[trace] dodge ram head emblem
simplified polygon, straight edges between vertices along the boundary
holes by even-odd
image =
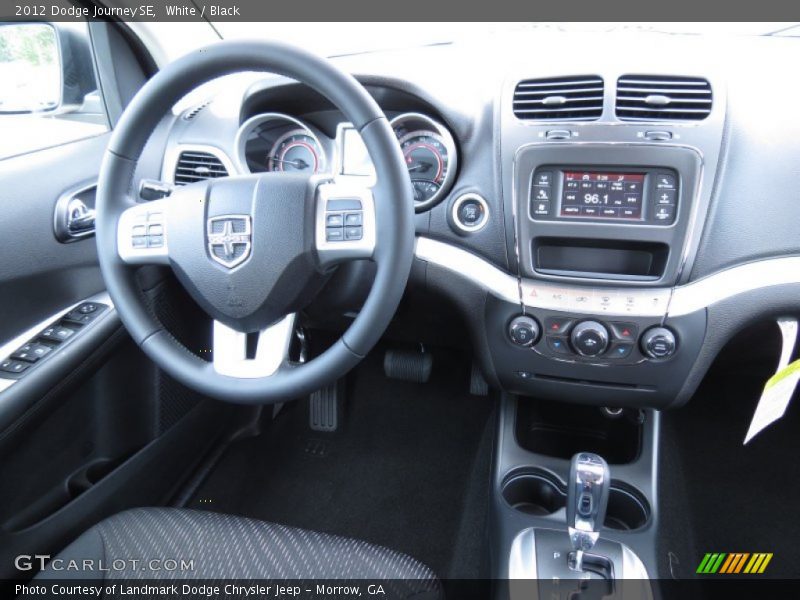
[[[231,269],[246,261],[251,252],[252,236],[251,217],[247,215],[224,215],[208,218],[207,223],[207,238],[208,248],[212,259],[227,268]]]

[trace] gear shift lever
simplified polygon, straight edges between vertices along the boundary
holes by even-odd
[[[572,456],[567,493],[567,523],[570,540],[573,549],[568,560],[570,569],[582,572],[584,553],[592,548],[599,538],[599,533],[605,518],[610,486],[610,470],[605,460],[597,454],[582,452]]]

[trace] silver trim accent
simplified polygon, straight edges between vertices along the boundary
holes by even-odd
[[[4,359],[8,357],[12,354],[20,347],[29,341],[53,322],[58,320],[79,305],[85,302],[95,302],[104,304],[113,309],[114,305],[110,297],[107,292],[101,292],[77,302],[59,311],[22,332],[22,333],[0,345],[0,359]],[[4,378],[0,372],[0,394],[19,380]]]
[[[296,314],[292,313],[271,326],[259,332],[255,358],[251,359],[246,358],[247,344],[247,334],[233,329],[217,321],[213,321],[213,366],[216,372],[227,376],[246,379],[269,377],[275,374],[286,359],[293,334]]]
[[[448,163],[447,172],[438,191],[426,201],[415,203],[415,208],[417,212],[430,208],[442,200],[449,192],[453,185],[458,167],[458,157],[456,145],[452,134],[445,126],[424,114],[414,112],[410,112],[395,116],[389,123],[396,135],[395,128],[405,121],[419,121],[425,124],[436,134],[441,138],[448,155]],[[424,132],[424,129],[410,129],[409,134]],[[402,142],[398,138],[398,143]]]
[[[372,258],[376,244],[376,217],[373,197],[370,189],[359,185],[360,181],[352,181],[348,179],[330,183],[324,183],[317,188],[315,224],[315,242],[318,255],[321,265],[327,265],[346,260],[361,259],[367,259]],[[362,210],[362,236],[360,240],[327,241],[326,232],[326,214],[327,201],[336,199],[357,199],[361,202]]]
[[[54,230],[56,238],[63,243],[70,243],[94,235],[95,231],[94,224],[90,228],[74,230],[71,227],[72,218],[70,214],[74,208],[80,208],[76,203],[82,204],[86,210],[84,217],[88,219],[90,215],[93,221],[95,212],[94,209],[88,209],[83,202],[77,197],[97,187],[97,179],[93,181],[76,186],[64,192],[58,199],[55,206],[54,217]]]
[[[622,554],[622,577],[619,579],[630,580],[650,580],[649,576],[645,567],[639,556],[630,549],[627,545],[620,543]],[[652,588],[648,585],[641,588],[645,595],[638,595],[635,597],[645,600],[652,597]]]
[[[800,256],[767,259],[733,267],[688,284],[671,288],[657,288],[589,287],[577,285],[557,284],[530,279],[521,279],[517,288],[518,279],[468,251],[449,244],[424,237],[417,237],[415,257],[452,271],[502,299],[530,307],[592,315],[637,316],[656,317],[685,315],[746,292],[778,285],[800,284]],[[518,295],[521,288],[522,298]]]
[[[463,232],[472,233],[479,231],[488,223],[490,212],[489,206],[486,200],[481,196],[475,193],[467,193],[460,196],[455,200],[451,209],[451,217],[455,226]],[[458,211],[462,204],[469,200],[473,200],[478,202],[483,208],[483,215],[480,221],[474,225],[468,226],[460,221],[458,215]]]
[[[513,541],[510,550],[508,579],[514,579],[533,580],[538,579],[537,574],[536,545],[534,528],[530,528],[520,531]]]
[[[239,172],[244,173],[251,173],[246,160],[246,146],[247,138],[255,128],[265,122],[282,120],[290,123],[302,130],[315,140],[322,154],[323,163],[319,172],[322,173],[329,171],[329,162],[324,147],[321,143],[318,136],[303,122],[291,116],[280,113],[270,112],[272,113],[263,113],[252,117],[245,121],[238,129],[235,137],[234,146],[236,153],[236,161]],[[270,148],[265,160],[277,144],[277,140]]]
[[[226,152],[215,146],[204,144],[188,144],[178,143],[168,147],[165,153],[162,165],[162,180],[174,186],[175,185],[175,172],[181,153],[188,151],[202,152],[211,154],[221,162],[228,172],[229,176],[239,174],[239,170],[235,165]]]
[[[449,244],[418,236],[415,247],[415,256],[419,259],[432,263],[454,272],[471,281],[500,298],[516,304],[520,304],[520,298],[517,278],[503,271],[478,256]]]
[[[677,316],[691,313],[740,294],[777,285],[800,284],[800,256],[793,256],[761,260],[736,266],[710,275],[702,279],[675,288],[669,308],[669,316]]]
[[[120,257],[125,263],[134,265],[153,264],[169,264],[168,247],[167,202],[170,197],[137,204],[125,210],[120,216],[117,223],[117,251]],[[158,247],[133,247],[133,240],[134,227],[146,227],[150,225],[162,225],[163,246]]]

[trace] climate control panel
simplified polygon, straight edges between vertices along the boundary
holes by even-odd
[[[508,323],[507,339],[516,346],[531,348],[540,354],[553,359],[595,363],[624,364],[634,364],[647,360],[666,360],[674,355],[678,346],[676,335],[669,329],[661,326],[659,322],[641,322],[621,320],[589,318],[579,315],[545,313],[537,315],[517,315]]]

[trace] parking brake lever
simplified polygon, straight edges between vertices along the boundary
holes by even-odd
[[[582,452],[572,456],[567,492],[567,523],[570,540],[573,551],[569,554],[568,561],[570,569],[582,572],[584,554],[596,544],[605,518],[610,488],[610,470],[605,460],[597,454]]]

